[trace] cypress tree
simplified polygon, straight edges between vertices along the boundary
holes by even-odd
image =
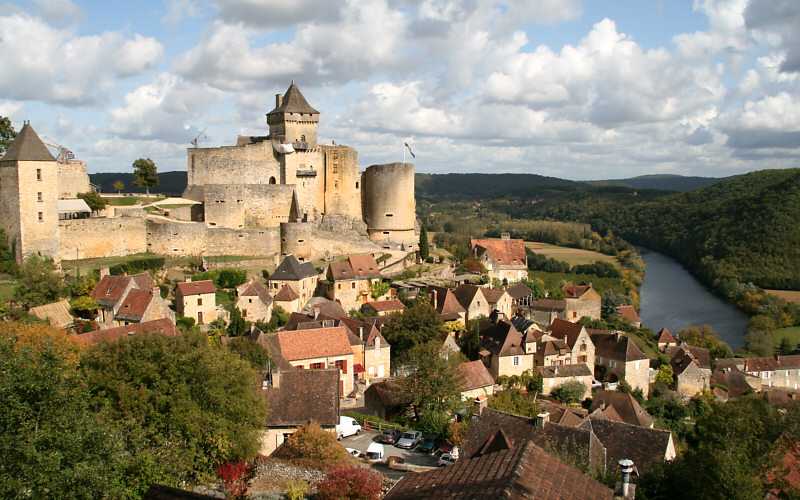
[[[421,227],[419,245],[420,256],[423,261],[428,259],[429,255],[429,248],[426,227],[423,221]]]

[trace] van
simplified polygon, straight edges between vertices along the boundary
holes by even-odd
[[[372,442],[368,447],[365,455],[367,460],[371,461],[375,461],[384,459],[384,448],[383,444]]]
[[[337,439],[343,439],[341,438],[357,434],[361,431],[361,427],[356,420],[350,417],[344,416],[340,416],[339,424],[335,426],[335,430]]]

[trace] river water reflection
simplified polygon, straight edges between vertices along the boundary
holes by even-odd
[[[687,326],[709,324],[733,350],[743,347],[745,330],[748,316],[729,304],[714,296],[679,263],[666,255],[648,249],[640,248],[646,268],[642,286],[640,288],[640,309],[639,313],[644,325],[656,332],[665,326],[674,334],[677,330]]]

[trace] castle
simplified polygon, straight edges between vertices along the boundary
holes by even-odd
[[[274,254],[293,254],[301,261],[342,254],[371,253],[389,249],[412,251],[417,247],[413,164],[397,163],[370,166],[362,174],[355,149],[333,143],[325,146],[317,143],[319,112],[310,106],[293,81],[284,95],[277,94],[275,108],[267,113],[268,136],[239,137],[235,146],[187,149],[188,182],[183,196],[192,206],[181,206],[169,211],[169,216],[149,214],[140,209],[116,207],[109,217],[71,218],[65,212],[63,200],[90,190],[84,163],[74,161],[58,164],[27,122],[0,162],[0,211],[5,231],[21,260],[36,251],[60,259],[118,256],[147,251],[164,255],[227,255],[258,256]]]

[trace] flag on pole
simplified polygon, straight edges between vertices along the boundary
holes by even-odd
[[[411,148],[407,142],[404,143],[410,154],[411,154],[412,158],[415,158],[415,155],[411,149]]]

